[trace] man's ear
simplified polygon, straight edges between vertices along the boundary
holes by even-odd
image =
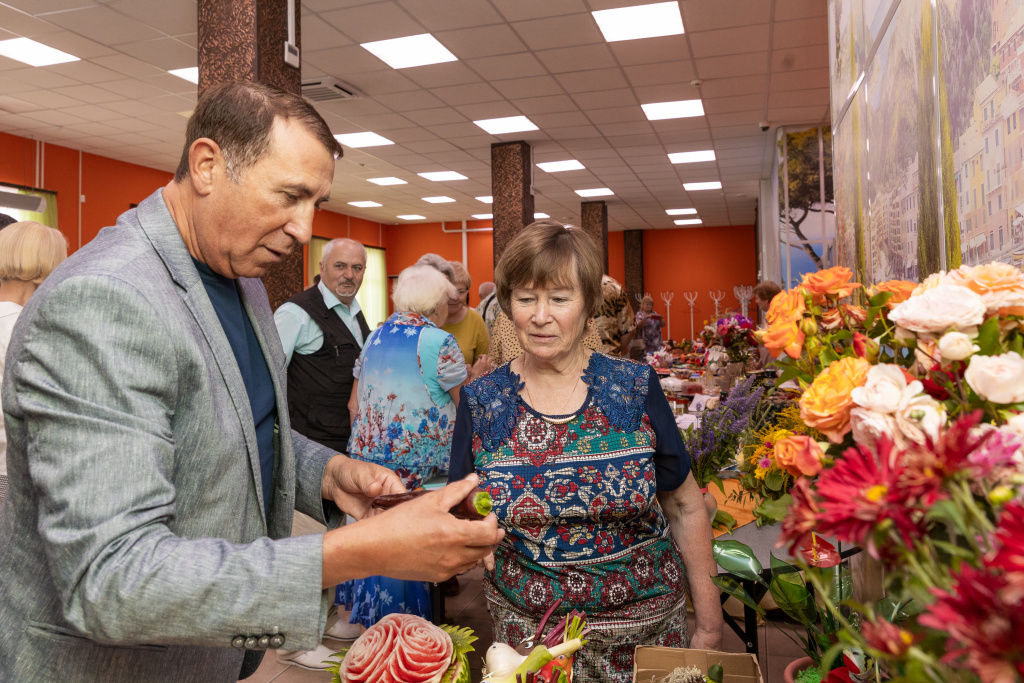
[[[191,181],[197,194],[204,196],[209,194],[217,180],[226,177],[226,163],[220,148],[216,142],[208,138],[199,138],[192,143],[189,150],[189,168]]]

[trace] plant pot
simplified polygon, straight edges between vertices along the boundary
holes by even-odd
[[[813,666],[813,662],[810,657],[803,657],[791,662],[784,671],[784,679],[785,683],[795,683],[797,673]]]

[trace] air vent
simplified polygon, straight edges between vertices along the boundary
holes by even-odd
[[[343,83],[332,77],[323,77],[302,82],[301,87],[302,94],[306,99],[316,102],[357,99],[363,97],[353,87]]]

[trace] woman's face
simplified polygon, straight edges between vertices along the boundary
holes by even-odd
[[[525,353],[532,355],[541,360],[554,361],[576,353],[581,343],[587,319],[583,297],[578,288],[550,287],[517,287],[512,290],[510,305],[517,338]]]
[[[456,286],[456,295],[448,300],[447,315],[450,318],[458,314],[462,309],[467,299],[469,289],[467,284],[463,283],[458,283]]]
[[[646,301],[642,304],[644,312],[649,313],[653,312],[653,301]]]

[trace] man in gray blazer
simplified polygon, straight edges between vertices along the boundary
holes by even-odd
[[[502,536],[493,517],[480,522],[459,521],[446,512],[476,484],[471,478],[381,514],[369,515],[372,496],[405,490],[391,471],[340,456],[290,430],[284,358],[260,275],[310,239],[313,210],[330,193],[337,145],[321,117],[300,98],[260,84],[234,84],[212,88],[200,101],[188,127],[186,146],[175,180],[107,228],[51,275],[26,306],[13,335],[2,389],[11,491],[0,516],[0,681],[35,682],[235,682],[245,661],[253,665],[267,648],[312,649],[320,642],[329,600],[325,589],[347,579],[383,574],[410,580],[441,580],[484,559]],[[361,521],[322,534],[289,538],[294,508],[334,527],[344,511]]]

